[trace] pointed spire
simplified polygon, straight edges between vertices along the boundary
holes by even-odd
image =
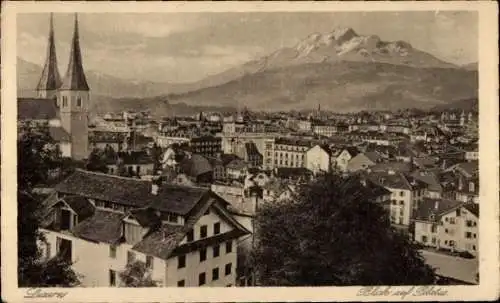
[[[71,90],[88,91],[90,90],[86,79],[83,67],[82,60],[81,51],[79,42],[78,19],[77,14],[75,14],[74,32],[71,47],[70,59],[68,65],[67,71],[60,90]]]
[[[53,15],[51,12],[50,17],[50,21],[48,42],[46,59],[42,73],[41,77],[37,86],[36,90],[40,92],[53,91],[58,89],[61,85],[61,81],[57,63],[57,60],[55,44],[53,22]]]

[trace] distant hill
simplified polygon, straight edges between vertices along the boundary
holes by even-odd
[[[124,108],[146,108],[154,112],[172,112],[177,105],[183,110],[189,107],[224,108],[243,106],[256,110],[298,110],[315,107],[319,104],[325,109],[339,112],[363,110],[391,110],[409,108],[431,109],[436,106],[446,106],[454,101],[477,98],[478,74],[473,65],[457,66],[439,59],[430,54],[417,49],[405,41],[384,41],[375,35],[360,35],[348,27],[322,34],[312,34],[293,46],[282,48],[266,56],[229,69],[194,83],[183,84],[156,83],[125,80],[88,71],[87,75],[95,102],[94,107],[96,111],[115,111]],[[35,86],[41,71],[41,67],[18,60],[18,79],[21,91]]]
[[[428,109],[439,104],[446,104],[453,100],[476,97],[478,86],[477,72],[454,68],[418,68],[409,66],[372,62],[339,61],[335,62],[312,63],[296,65],[253,73],[221,85],[183,94],[168,96],[171,103],[182,102],[187,104],[222,105],[242,104],[254,109],[281,110],[301,109],[315,107],[320,103],[322,108],[335,111],[380,110],[389,110],[415,107]]]
[[[87,79],[93,94],[114,97],[147,97],[186,91],[183,87],[183,84],[156,83],[144,81],[144,82],[122,79],[92,71],[86,71]],[[42,70],[42,66],[17,58],[17,72],[18,94],[22,96],[29,97],[35,95],[34,90],[38,83]],[[61,76],[64,76],[65,71],[60,70]]]
[[[468,112],[472,111],[473,112],[479,112],[479,103],[477,98],[468,98],[470,99],[466,99],[456,100],[451,102],[443,105],[439,105],[432,108],[431,111],[438,112],[440,112],[448,110],[455,110]]]

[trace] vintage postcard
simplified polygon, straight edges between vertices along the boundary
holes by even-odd
[[[495,2],[133,2],[10,2],[2,3],[1,245],[2,300],[9,302],[131,302],[404,301],[495,300],[499,292],[498,52],[497,7]]]

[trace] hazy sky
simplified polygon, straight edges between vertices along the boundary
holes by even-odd
[[[186,82],[198,80],[208,75],[220,72],[230,67],[269,53],[283,46],[292,46],[312,33],[326,33],[338,27],[351,27],[360,35],[378,35],[384,40],[403,40],[448,62],[462,64],[478,61],[478,15],[473,12],[385,12],[285,13],[279,12],[265,13],[256,12],[252,13],[163,13],[131,14],[105,13],[79,14],[80,34],[85,69],[123,78],[164,82]],[[49,19],[49,14],[20,14],[18,18],[17,46],[18,56],[28,61],[42,65],[45,59]],[[73,29],[73,14],[54,14],[56,45],[61,75],[64,74],[69,55],[69,44]]]

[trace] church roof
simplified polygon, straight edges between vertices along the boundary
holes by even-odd
[[[40,91],[47,90],[54,90],[58,89],[61,85],[61,81],[57,63],[57,59],[54,39],[53,18],[51,14],[50,21],[50,25],[48,42],[46,59],[42,74],[38,84],[36,90]]]
[[[75,16],[75,21],[73,38],[72,40],[70,58],[65,76],[63,80],[62,86],[59,88],[62,90],[72,90],[89,91],[90,89],[87,82],[83,67],[81,51],[79,41],[78,24],[78,20]]]
[[[59,116],[59,112],[54,99],[50,99],[32,98],[18,98],[18,120],[48,120],[57,119]]]

